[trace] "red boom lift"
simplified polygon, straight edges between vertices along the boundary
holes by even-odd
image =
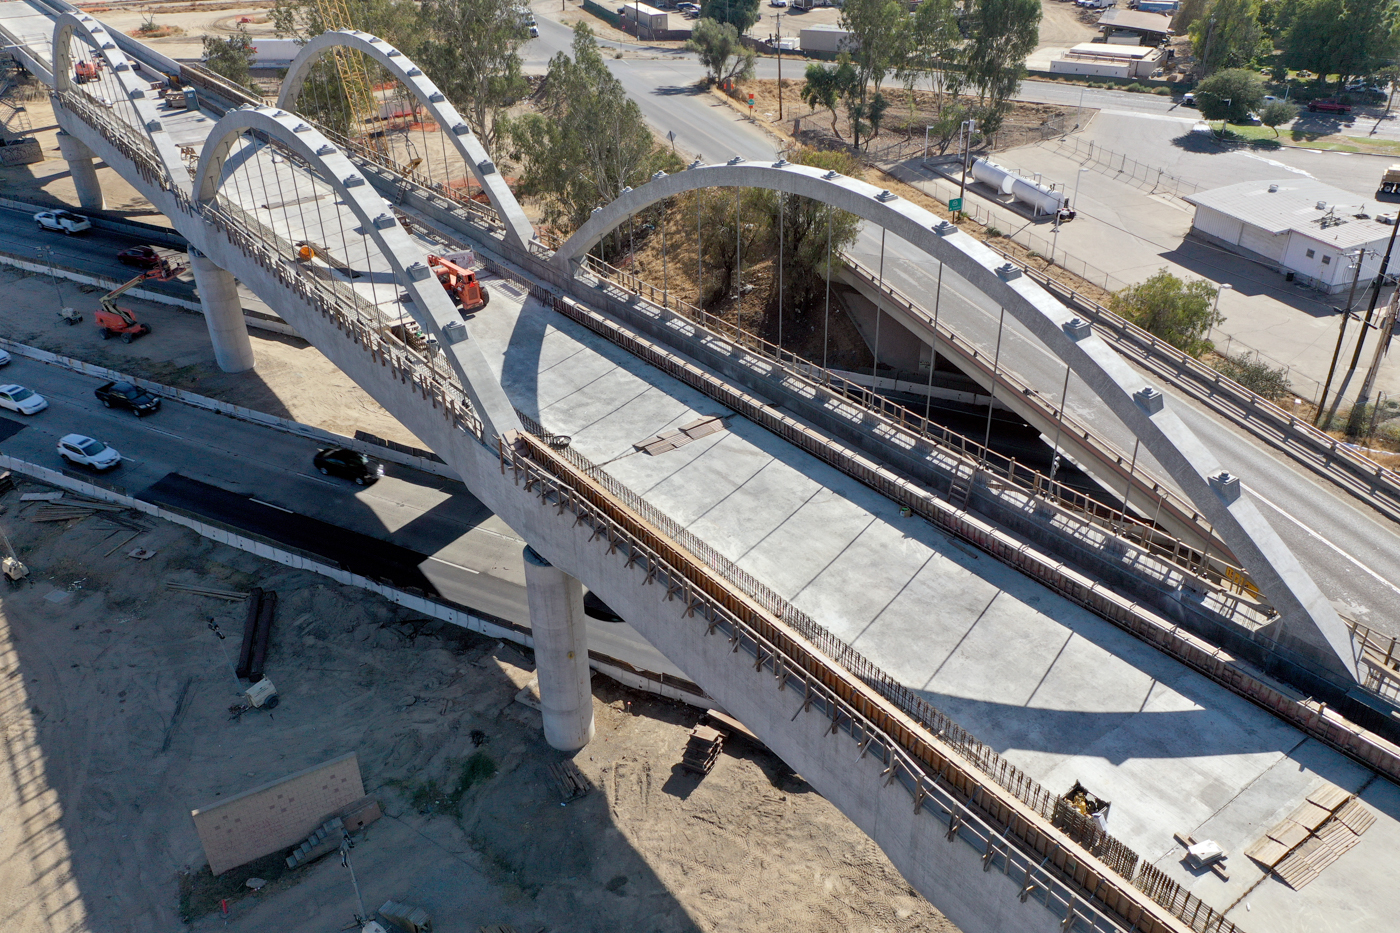
[[[160,268],[145,271],[99,298],[100,309],[95,314],[99,334],[103,340],[119,336],[124,342],[128,343],[151,332],[150,325],[138,322],[132,312],[115,304],[116,299],[135,286],[147,280],[168,281],[184,270],[183,266],[171,267],[166,260]]]

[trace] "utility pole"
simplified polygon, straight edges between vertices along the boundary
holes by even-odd
[[[963,122],[967,130],[961,180],[960,184],[958,201],[959,209],[957,213],[961,215],[964,201],[968,167],[972,135],[975,129],[975,120],[969,119]]]
[[[1199,73],[1203,76],[1205,75],[1210,55],[1216,18],[1213,13],[1209,19],[1208,23],[1205,46],[1201,60],[1199,63]]]
[[[1341,309],[1343,315],[1339,330],[1339,335],[1329,369],[1318,404],[1313,423],[1314,427],[1319,426],[1326,403],[1326,398],[1333,380],[1349,319],[1351,315],[1351,309],[1365,253],[1363,248],[1356,255],[1356,269],[1346,305]]]
[[[777,68],[778,82],[778,117],[780,124],[783,119],[783,99],[782,70],[781,66],[782,60],[781,13],[781,8],[776,13]]]
[[[1359,428],[1372,393],[1380,364],[1389,346],[1391,336],[1394,330],[1397,310],[1397,299],[1400,299],[1400,289],[1396,290],[1382,315],[1382,321],[1379,326],[1379,337],[1372,361],[1353,409],[1353,414],[1348,423],[1348,436],[1354,436],[1359,433]],[[1374,417],[1370,422],[1374,424]]]
[[[1397,233],[1400,229],[1400,214],[1397,214],[1388,243],[1387,249],[1376,277],[1372,284],[1371,295],[1363,324],[1363,329],[1360,336],[1350,365],[1349,372],[1354,371],[1358,364],[1367,333],[1366,329],[1370,326],[1373,313],[1378,303],[1380,293],[1393,251]]]

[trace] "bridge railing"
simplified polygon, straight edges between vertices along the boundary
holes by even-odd
[[[712,549],[701,547],[685,530],[570,448],[557,449],[547,432],[497,439],[502,471],[558,514],[571,511],[570,525],[585,524],[600,543],[683,605],[685,614],[709,622],[704,635],[722,634],[752,657],[754,670],[770,672],[781,689],[796,685],[804,699],[803,709],[816,708],[829,719],[831,733],[844,732],[867,754],[886,764],[887,783],[897,780],[912,794],[915,815],[932,806],[949,823],[948,839],[962,838],[980,848],[986,868],[995,864],[1022,880],[1022,898],[1034,896],[1053,910],[1063,910],[1064,930],[1134,930],[1153,933],[1191,929],[1204,933],[1235,933],[1234,924],[1155,870],[1130,849],[979,741],[955,722]],[[975,841],[961,835],[967,828]]]
[[[905,431],[912,433],[985,471],[1086,519],[1199,580],[1201,584],[1257,602],[1262,598],[1245,570],[1207,548],[1194,548],[1164,530],[1121,509],[1112,508],[1059,481],[918,414],[872,390],[711,313],[667,294],[641,278],[590,256],[585,259],[586,270],[662,307],[667,307],[709,331],[779,365],[792,374],[841,395]],[[1195,522],[1204,537],[1211,540],[1211,528],[1185,500],[1176,498],[1177,507]],[[1087,438],[1092,432],[1071,418],[1066,418],[1066,429]],[[1159,483],[1153,483],[1153,492],[1164,501],[1173,494]]]

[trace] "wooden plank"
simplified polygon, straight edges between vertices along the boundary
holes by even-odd
[[[1350,795],[1345,790],[1332,784],[1328,783],[1310,793],[1306,800],[1329,811],[1334,811],[1348,799]]]
[[[1331,811],[1310,802],[1305,802],[1298,807],[1289,818],[1309,830],[1313,830],[1317,828],[1330,817]]]
[[[1272,868],[1289,852],[1289,848],[1265,835],[1245,850],[1245,855],[1268,868]]]
[[[1288,818],[1268,831],[1266,836],[1275,840],[1290,850],[1304,841],[1309,835],[1309,829]]]

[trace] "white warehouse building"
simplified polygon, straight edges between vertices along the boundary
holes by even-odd
[[[1184,198],[1196,208],[1191,234],[1287,274],[1288,278],[1330,293],[1348,289],[1357,274],[1352,258],[1358,250],[1365,250],[1360,270],[1360,283],[1369,283],[1377,273],[1393,227],[1378,222],[1374,204],[1368,205],[1362,198],[1311,178],[1298,177],[1285,180],[1245,182],[1201,192]]]

